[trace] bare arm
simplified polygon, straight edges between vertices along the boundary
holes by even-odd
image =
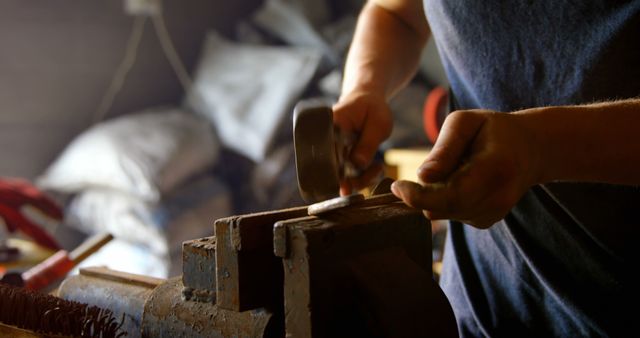
[[[625,100],[578,106],[532,108],[508,114],[481,110],[459,111],[452,114],[446,120],[439,137],[431,152],[418,171],[421,184],[409,182],[397,182],[393,188],[394,192],[408,204],[421,208],[432,219],[446,218],[460,220],[484,229],[503,217],[532,185],[556,181],[579,181],[634,185],[640,185],[640,142],[634,139],[640,132],[640,99]]]
[[[628,99],[630,100],[608,102],[579,106],[541,108],[520,112],[523,123],[533,130],[539,131],[539,150],[545,163],[540,165],[538,184],[553,181],[583,181],[633,185],[640,185],[640,112],[640,99]]]
[[[420,0],[375,0],[367,3],[361,12],[346,63],[341,97],[334,107],[334,122],[347,132],[358,134],[359,138],[350,156],[351,161],[362,169],[367,168],[380,143],[390,135],[392,127],[392,117],[387,104],[388,99],[411,79],[417,70],[420,54],[429,35],[429,31]],[[373,171],[369,170],[356,182],[351,182],[351,186],[343,186],[342,193],[348,193],[352,187],[359,188],[366,184]]]
[[[342,96],[346,96],[356,91],[368,91],[382,95],[387,99],[410,80],[417,70],[420,54],[429,35],[429,29],[423,12],[422,1],[408,0],[375,0],[367,3],[361,12],[346,63],[342,92]]]

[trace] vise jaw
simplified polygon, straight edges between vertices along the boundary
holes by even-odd
[[[338,208],[323,208],[321,213],[310,215],[307,206],[223,218],[215,221],[215,236],[185,242],[183,249],[183,276],[165,280],[129,275],[107,270],[83,269],[79,275],[68,278],[59,288],[61,298],[99,306],[124,317],[128,337],[290,337],[313,338],[338,337],[458,337],[457,326],[450,305],[432,276],[431,229],[429,222],[421,212],[384,194]]]

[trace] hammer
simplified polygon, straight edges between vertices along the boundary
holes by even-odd
[[[339,184],[341,179],[345,177],[348,153],[350,149],[347,137],[342,134],[338,127],[333,124],[333,112],[324,102],[317,100],[305,100],[298,103],[294,108],[293,125],[294,146],[298,188],[302,198],[308,203],[318,202],[339,196]]]

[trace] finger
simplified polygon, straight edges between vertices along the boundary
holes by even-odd
[[[361,174],[357,177],[349,179],[349,183],[352,189],[360,190],[369,186],[373,182],[375,178],[379,177],[382,173],[383,169],[383,165],[380,163],[374,163],[369,167]]]
[[[366,106],[356,101],[350,100],[345,101],[341,101],[332,107],[334,124],[338,126],[343,132],[350,133],[358,133],[364,124],[366,112]]]
[[[470,145],[485,121],[485,117],[481,114],[477,112],[465,111],[459,111],[453,113],[448,116],[444,123],[439,136],[435,144],[426,159],[418,169],[418,176],[420,180],[426,183],[440,182],[446,179],[462,161],[462,158],[466,150]]]
[[[374,163],[362,173],[358,176],[345,179],[340,182],[340,195],[345,196],[351,194],[355,190],[360,190],[369,186],[371,182],[382,174],[384,167],[381,163]]]
[[[392,185],[392,192],[410,206],[421,209],[426,217],[431,220],[440,220],[445,219],[456,220],[473,226],[480,229],[488,228],[498,220],[492,212],[488,211],[483,213],[482,210],[459,210],[464,213],[457,212],[450,207],[455,202],[450,199],[451,194],[447,192],[447,188],[442,184],[431,184],[424,186],[413,182],[405,181],[398,181]]]
[[[334,124],[340,128],[341,132],[347,135],[356,135],[360,134],[353,147],[349,155],[349,159],[357,168],[362,169],[367,167],[374,154],[368,155],[371,147],[377,147],[377,144],[368,146],[370,142],[365,138],[369,136],[364,136],[366,129],[365,122],[369,113],[367,105],[358,101],[350,100],[338,102],[333,108],[333,114]]]
[[[360,170],[368,167],[375,154],[379,145],[390,135],[393,123],[390,111],[383,101],[379,102],[372,102],[357,97],[337,103],[334,107],[334,123],[339,126],[344,133],[349,134],[357,134],[358,138],[355,143],[350,155],[350,159]]]
[[[351,159],[359,168],[365,168],[369,166],[379,146],[384,140],[388,138],[391,133],[393,123],[390,111],[386,108],[379,108],[381,111],[370,112],[367,117],[364,125],[357,142],[352,152]]]
[[[349,181],[348,180],[344,180],[340,182],[340,195],[342,196],[346,196],[351,194],[353,189]]]
[[[445,185],[437,183],[433,184],[422,185],[409,181],[396,181],[391,186],[391,190],[396,196],[404,201],[409,206],[442,214],[446,214],[449,210],[449,203]]]

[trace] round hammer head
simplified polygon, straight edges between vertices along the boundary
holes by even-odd
[[[294,109],[293,129],[296,167],[298,186],[301,196],[308,204],[329,199],[339,195],[340,166],[336,150],[336,137],[332,110],[322,102],[314,101],[301,101]]]

